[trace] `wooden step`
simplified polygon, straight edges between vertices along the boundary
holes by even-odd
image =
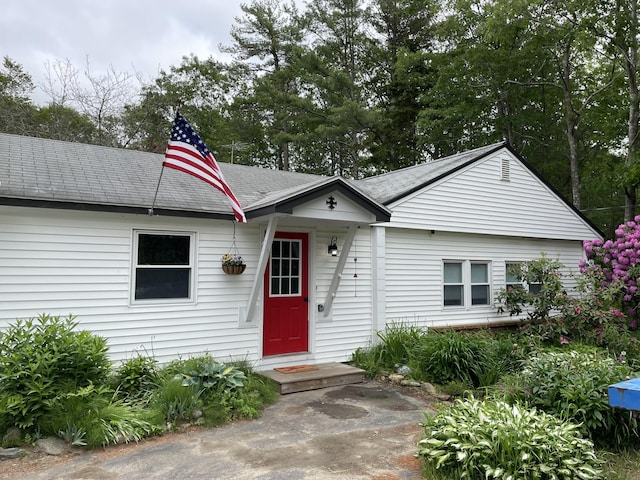
[[[293,373],[284,373],[275,369],[270,370],[260,371],[259,373],[272,379],[278,384],[280,394],[286,394],[330,387],[359,383],[364,382],[364,370],[337,362],[333,362],[307,366],[307,365],[295,367],[283,367],[284,371],[290,370]]]

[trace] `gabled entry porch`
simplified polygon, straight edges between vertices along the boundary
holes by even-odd
[[[367,342],[372,330],[362,322],[370,322],[371,303],[368,299],[371,291],[371,271],[366,271],[360,285],[368,294],[359,300],[360,309],[351,301],[347,310],[335,309],[336,297],[347,292],[340,285],[347,260],[357,237],[363,250],[370,252],[370,225],[389,220],[389,213],[386,208],[372,201],[340,177],[331,177],[281,200],[265,199],[266,206],[254,205],[245,210],[252,222],[261,222],[260,254],[252,281],[252,288],[245,308],[240,309],[240,327],[258,327],[260,345],[258,369],[263,370],[273,367],[323,363],[323,351],[334,350],[332,341],[338,346],[353,333],[343,330],[343,324],[349,329],[357,328],[359,339],[365,333]],[[369,257],[360,259],[364,268],[370,268],[371,262]],[[329,358],[347,359],[344,353],[338,357],[332,354]],[[350,275],[351,288],[355,285]]]

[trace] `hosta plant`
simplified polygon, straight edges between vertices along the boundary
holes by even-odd
[[[229,366],[212,360],[199,369],[176,375],[182,380],[182,386],[198,386],[206,390],[213,390],[219,392],[227,391],[243,387],[243,382],[246,378],[244,372],[232,366]]]
[[[613,409],[609,406],[607,394],[608,386],[635,375],[624,359],[624,354],[617,360],[594,348],[588,348],[583,351],[556,351],[540,352],[530,357],[521,372],[504,378],[501,391],[495,392],[508,401],[520,401],[580,425],[580,430],[598,444],[619,447],[636,444],[640,438],[640,431],[635,413],[629,411]]]
[[[597,458],[592,441],[582,437],[577,426],[535,409],[516,404],[512,405],[502,401],[488,400],[482,401],[470,397],[466,399],[459,399],[451,406],[432,417],[427,414],[424,424],[425,438],[420,441],[417,457],[424,459],[427,478],[484,480],[497,478],[506,480],[527,479],[587,480],[603,478],[602,461]]]

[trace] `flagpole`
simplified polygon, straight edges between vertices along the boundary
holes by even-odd
[[[155,193],[151,208],[148,209],[148,213],[151,217],[154,213],[154,209],[159,189],[159,188],[163,173],[165,167],[163,162],[160,176],[158,182]]]

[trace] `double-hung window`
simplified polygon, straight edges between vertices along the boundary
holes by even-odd
[[[194,277],[194,253],[195,233],[189,233],[134,231],[133,278],[132,298],[133,302],[168,301],[179,301],[184,302],[193,301],[194,297],[193,289]]]
[[[471,305],[490,305],[490,289],[489,278],[488,263],[484,262],[471,262],[470,266],[471,299]]]
[[[444,264],[444,306],[460,306],[464,305],[464,290],[462,262],[450,262],[446,261]]]
[[[525,289],[527,286],[527,282],[521,279],[523,269],[527,268],[526,262],[506,262],[505,267],[506,270],[505,285],[507,289],[511,288],[513,289],[518,288]],[[541,282],[530,279],[528,286],[528,291],[533,294],[537,294],[540,293],[542,286]]]
[[[483,306],[490,305],[491,299],[491,288],[489,266],[488,262],[475,261],[445,260],[443,263],[443,303],[445,307],[454,306],[468,307],[475,306]]]

